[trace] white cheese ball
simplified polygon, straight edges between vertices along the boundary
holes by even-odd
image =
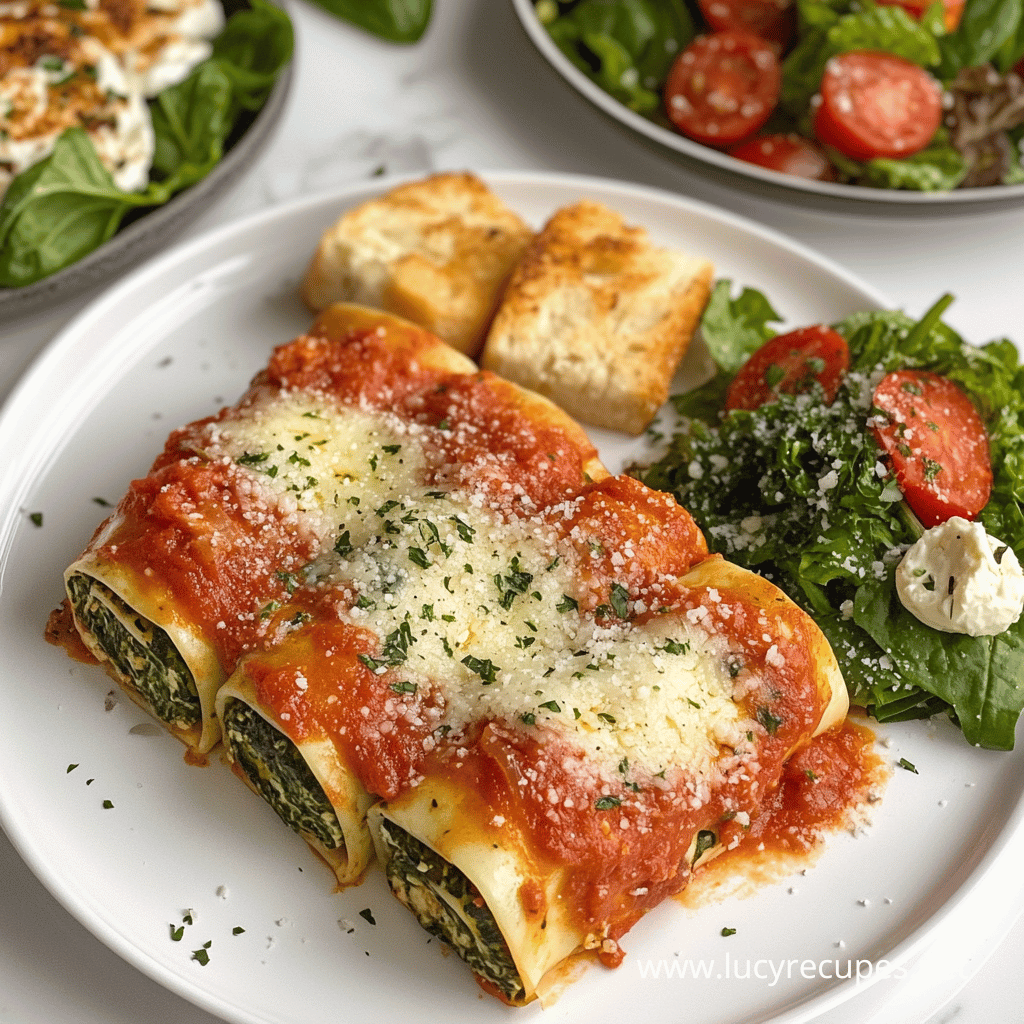
[[[988,534],[980,524],[953,516],[947,522],[931,528],[907,551],[896,571],[896,586],[902,604],[923,623],[939,630],[976,636],[1000,634],[1017,621],[1024,607],[1024,573],[1012,548]]]

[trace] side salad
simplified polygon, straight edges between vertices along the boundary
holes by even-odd
[[[776,335],[777,315],[764,295],[748,288],[734,297],[729,281],[719,281],[705,314],[701,329],[718,371],[705,385],[672,399],[678,417],[662,458],[634,472],[650,486],[672,492],[700,524],[712,550],[773,580],[816,619],[837,654],[853,702],[882,722],[949,714],[973,745],[1010,750],[1024,701],[1024,621],[1020,618],[991,636],[934,629],[905,607],[897,591],[897,566],[930,525],[976,520],[994,541],[997,562],[1024,550],[1024,374],[1015,345],[1003,338],[975,348],[940,319],[952,299],[946,295],[917,322],[900,312],[862,312],[838,322]],[[918,582],[945,595],[947,580],[915,570]],[[948,575],[949,595],[962,582]]]
[[[536,0],[535,11],[562,53],[610,95],[656,123],[741,159],[787,174],[879,188],[933,191],[1024,182],[1019,142],[1024,134],[1024,0],[627,0]]]
[[[125,220],[167,202],[173,195],[204,178],[251,122],[293,53],[293,29],[287,13],[265,0],[249,0],[249,5],[231,15],[221,33],[213,40],[212,55],[197,66],[184,80],[159,92],[148,106],[155,141],[148,183],[137,192],[119,188],[100,156],[84,125],[72,125],[59,136],[50,154],[13,177],[0,205],[0,287],[17,288],[36,282],[76,262],[111,238]],[[70,0],[64,5],[74,12],[80,9]]]

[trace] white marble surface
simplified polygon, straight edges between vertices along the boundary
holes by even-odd
[[[966,216],[872,217],[812,212],[713,184],[628,136],[572,93],[531,47],[507,0],[439,0],[429,35],[414,48],[385,45],[296,0],[291,7],[298,31],[298,71],[286,116],[268,150],[237,189],[201,220],[191,234],[284,200],[367,178],[382,168],[391,173],[452,169],[538,169],[585,173],[640,182],[715,203],[779,229],[826,254],[870,282],[911,313],[919,313],[947,289],[959,298],[947,319],[975,342],[1003,335],[1023,339],[1024,294],[1020,281],[1024,209]],[[154,984],[101,945],[51,898],[0,834],[0,1024],[167,1024],[213,1024],[214,1018]],[[1024,940],[1017,909],[1024,904],[1024,883],[1005,879],[981,889],[899,984],[871,988],[828,1017],[829,1024],[966,1024],[1019,1019],[1024,985],[1017,954]],[[71,306],[0,328],[0,397],[4,396],[38,351],[87,301],[87,296]]]

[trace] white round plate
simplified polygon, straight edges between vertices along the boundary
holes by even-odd
[[[390,895],[376,869],[360,887],[334,894],[329,871],[218,761],[203,769],[185,764],[180,746],[122,697],[99,668],[74,662],[42,638],[48,614],[62,599],[62,571],[86,544],[94,528],[133,478],[144,474],[170,430],[236,399],[276,345],[303,331],[311,321],[295,291],[319,235],[341,212],[394,183],[377,182],[281,207],[202,237],[151,262],[93,304],[45,351],[9,399],[0,418],[0,691],[5,740],[0,746],[0,821],[20,855],[68,911],[123,958],[174,992],[235,1023],[310,1024],[336,1019],[510,1021],[509,1009],[482,995],[462,963],[439,949]],[[640,922],[626,938],[627,960],[615,971],[592,966],[544,1015],[544,1021],[622,1022],[642,1009],[652,1022],[698,1017],[702,1023],[807,1021],[836,1007],[919,952],[999,858],[1021,820],[1022,756],[974,750],[947,723],[914,723],[880,730],[886,760],[909,759],[920,774],[897,769],[867,834],[834,836],[821,860],[802,876],[693,912],[670,900]],[[763,290],[791,325],[828,320],[884,302],[873,290],[809,251],[740,218],[654,190],[578,177],[503,172],[483,175],[510,206],[538,226],[558,207],[589,196],[649,229],[654,241],[712,258],[720,275]],[[601,434],[601,450],[613,468],[630,455],[631,445]],[[209,941],[205,966],[191,955]],[[188,910],[194,920],[174,942]],[[517,1018],[534,1019],[539,1009],[527,1008]]]
[[[1024,185],[993,186],[936,192],[876,188],[840,183],[815,181],[781,173],[733,158],[722,152],[694,141],[637,113],[610,95],[574,65],[557,46],[535,13],[534,0],[511,0],[527,34],[540,53],[567,82],[587,100],[626,129],[727,184],[761,196],[844,212],[878,214],[947,214],[977,212],[982,209],[1024,204]]]

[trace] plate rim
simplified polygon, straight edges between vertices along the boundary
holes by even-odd
[[[656,145],[660,152],[670,151],[676,156],[714,170],[716,178],[736,188],[740,179],[750,189],[751,182],[761,186],[766,197],[793,202],[799,199],[830,209],[878,215],[978,213],[992,208],[1024,203],[1024,184],[982,187],[931,192],[895,189],[878,189],[841,183],[812,181],[739,161],[718,150],[705,146],[651,122],[610,95],[574,66],[556,45],[536,15],[532,0],[511,0],[523,29],[542,57],[577,93],[623,128]]]
[[[295,199],[224,224],[159,253],[116,284],[111,285],[74,318],[42,350],[27,367],[0,408],[0,442],[10,431],[9,422],[20,420],[27,408],[38,408],[37,392],[85,330],[117,306],[123,294],[143,288],[172,265],[188,265],[190,258],[321,207],[352,204],[422,175],[404,174],[357,182]],[[811,262],[863,294],[867,301],[886,309],[896,305],[878,290],[830,258],[776,230],[709,203],[659,188],[595,176],[533,170],[479,170],[473,172],[494,186],[565,187],[644,199],[711,219],[756,236]],[[106,922],[49,866],[37,841],[22,833],[4,795],[0,790],[0,824],[18,854],[57,902],[107,947],[156,982],[195,1005],[233,1021],[249,1022],[261,1019],[177,975]],[[1024,827],[1024,803],[1022,799],[999,828],[983,856],[942,904],[889,951],[888,963],[904,965],[928,947],[947,918],[970,897],[975,887],[1008,856],[1007,848]],[[32,445],[19,453],[0,443],[0,588],[1,592],[25,497],[49,471],[48,465],[35,465]],[[796,1024],[817,1019],[869,987],[862,981],[857,989],[848,981],[816,994],[803,995],[796,1004],[764,1020],[765,1024]],[[197,274],[208,268],[198,265]]]

